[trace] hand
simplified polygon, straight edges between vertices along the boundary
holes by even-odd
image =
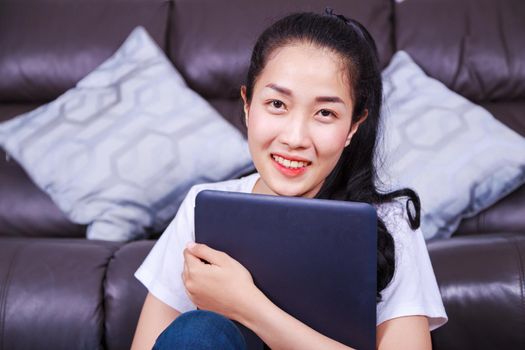
[[[238,320],[253,301],[252,297],[259,291],[255,285],[249,271],[237,261],[225,253],[211,248],[206,245],[190,243],[183,252],[185,261],[182,277],[187,293],[194,304],[200,309],[213,311],[221,314],[231,319]],[[204,263],[202,259],[210,264]]]

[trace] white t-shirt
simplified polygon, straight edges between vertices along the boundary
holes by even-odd
[[[377,213],[383,220],[395,243],[396,266],[392,281],[382,292],[382,301],[377,304],[377,324],[397,317],[413,315],[423,315],[429,318],[430,331],[446,323],[447,318],[423,237],[420,230],[413,231],[410,227],[401,202],[393,202],[376,207]],[[197,193],[205,189],[250,193],[260,175],[256,173],[240,179],[193,186],[182,203],[176,216],[157,242],[143,263],[135,273],[135,277],[141,281],[154,296],[180,312],[185,312],[196,308],[187,295],[181,278],[184,262],[183,251],[187,243],[195,241],[194,228],[194,214],[195,200]]]

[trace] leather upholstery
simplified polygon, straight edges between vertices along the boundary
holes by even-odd
[[[282,2],[278,0],[264,1],[264,6],[253,6],[253,2],[242,0],[205,1],[199,0],[182,0],[176,1],[173,11],[172,27],[170,31],[169,50],[170,57],[190,87],[212,102],[228,121],[244,132],[242,108],[239,88],[245,81],[252,48],[258,35],[275,20],[288,13],[301,10],[322,13],[327,5],[314,0],[295,0]],[[387,65],[393,53],[392,30],[389,21],[391,14],[391,2],[387,0],[378,0],[368,1],[366,6],[362,6],[362,1],[336,0],[329,4],[335,11],[363,22],[370,31],[376,40],[382,65]]]
[[[317,0],[294,1],[193,0],[0,0],[0,121],[6,120],[55,98],[114,52],[134,26],[143,25],[166,52],[192,88],[205,97],[231,123],[245,133],[238,86],[243,83],[251,47],[259,31],[276,17],[298,8],[321,12],[325,4]],[[85,226],[70,223],[44,192],[37,188],[15,160],[5,161],[5,154],[0,149],[0,349],[128,349],[146,291],[131,275],[154,244],[152,240],[122,244],[84,240]],[[375,36],[383,66],[397,49],[407,50],[427,73],[491,111],[501,121],[525,137],[525,45],[524,2],[520,0],[404,0],[337,0],[329,4],[337,12],[362,21]],[[431,258],[450,319],[449,323],[432,334],[435,349],[525,349],[525,278],[523,269],[525,252],[525,185],[518,190],[478,215],[463,222],[456,235],[469,235],[429,244]]]
[[[138,268],[152,247],[154,243],[153,241],[138,241],[121,246],[119,250],[115,251],[108,266],[104,283],[104,306],[105,318],[104,322],[105,336],[105,344],[108,349],[129,349],[143,303],[147,293],[146,289],[132,276]]]
[[[288,1],[272,0],[264,1],[264,6],[254,6],[252,1],[238,0],[204,1],[200,0],[182,0],[175,3],[173,16],[169,50],[171,58],[190,86],[206,98],[238,98],[240,85],[244,82],[252,48],[258,35],[270,24],[277,19],[288,13],[301,10],[322,13],[325,6],[322,2],[311,0],[294,0]],[[351,0],[330,1],[330,6],[337,12],[362,21],[377,41],[382,63],[386,65],[393,53],[392,29],[388,21],[392,13],[389,0],[376,0],[368,1],[365,7],[361,1]]]
[[[483,233],[504,232],[525,233],[525,224],[524,220],[525,214],[525,185],[522,185],[521,187],[497,203],[473,217],[463,220],[455,235],[470,235]]]
[[[0,147],[0,236],[29,237],[85,237],[85,226],[71,223],[51,200],[48,195],[37,187],[18,163],[13,158],[8,158],[4,150]],[[30,111],[38,107],[39,103],[27,103],[13,104],[0,102],[0,122]],[[0,72],[3,66],[0,62]],[[0,4],[1,11],[2,3]]]
[[[525,66],[522,61],[525,56],[525,46],[523,42],[525,4],[520,0],[503,0],[499,1],[487,0],[420,0],[399,2],[396,7],[396,37],[397,49],[407,51],[427,74],[438,79],[462,95],[475,101],[518,100],[525,100]]]
[[[52,201],[48,195],[37,187],[18,163],[13,158],[8,160],[5,152],[0,148],[0,236],[23,237],[85,237],[85,226],[72,223]]]
[[[525,137],[525,115],[523,112],[525,109],[525,99],[515,101],[493,102],[481,102],[480,105],[485,108],[490,112],[500,121],[515,131],[519,134]]]
[[[73,86],[79,80],[112,54],[121,44],[133,28],[138,24],[145,26],[157,43],[164,47],[169,5],[168,0],[128,0],[108,1],[68,0],[41,1],[33,0],[23,1],[13,0],[3,0],[0,4],[0,75],[0,102],[48,102]]]
[[[428,246],[436,275],[450,321],[432,334],[434,349],[525,349],[525,343],[525,235],[496,234],[458,238],[433,242]]]
[[[132,274],[152,247],[153,241],[134,242],[125,245],[108,242],[97,242],[81,240],[49,239],[43,240],[1,239],[0,250],[0,312],[5,317],[0,324],[0,338],[5,349],[33,348],[39,339],[45,339],[45,348],[70,349],[72,343],[83,349],[128,349],[146,292]],[[525,235],[495,234],[457,238],[429,243],[429,251],[450,321],[432,334],[434,349],[521,349],[525,343],[525,333],[523,329],[524,311],[521,307],[525,301]]]
[[[80,349],[102,349],[101,339],[104,335],[104,314],[103,283],[107,266],[113,253],[118,245],[107,242],[99,242],[80,240],[3,239],[0,245],[0,274],[2,283],[0,285],[1,311],[0,336],[2,349],[29,349],[40,348],[37,344],[45,344],[42,348],[55,349],[70,349],[73,345]]]

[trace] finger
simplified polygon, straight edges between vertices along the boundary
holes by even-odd
[[[190,279],[189,272],[188,268],[186,264],[184,264],[184,266],[183,271],[181,275],[184,287],[186,287],[183,289],[187,290],[188,288],[188,283]]]
[[[186,265],[187,263],[188,267],[194,267],[204,263],[187,248],[185,248],[183,252],[185,263]]]
[[[182,278],[183,276],[183,283],[186,290],[188,290],[189,284],[193,281],[194,281],[196,276],[195,275],[196,271],[195,267],[191,268],[186,262],[183,267]]]
[[[188,279],[188,268],[186,263],[184,263],[183,267],[183,271],[181,275],[183,281],[185,284],[187,277]]]
[[[221,251],[216,250],[204,244],[193,243],[188,245],[187,248],[192,255],[200,259],[203,259],[211,264],[220,266],[224,264],[228,259],[228,255]]]

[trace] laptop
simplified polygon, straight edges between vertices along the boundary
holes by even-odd
[[[364,203],[205,190],[197,194],[195,209],[195,232],[196,242],[206,244],[215,249],[226,252],[249,270],[255,283],[271,301],[285,311],[317,331],[344,344],[359,349],[375,349],[376,339],[376,283],[377,215],[373,206]],[[263,343],[248,329],[240,327],[250,349],[263,349]]]

